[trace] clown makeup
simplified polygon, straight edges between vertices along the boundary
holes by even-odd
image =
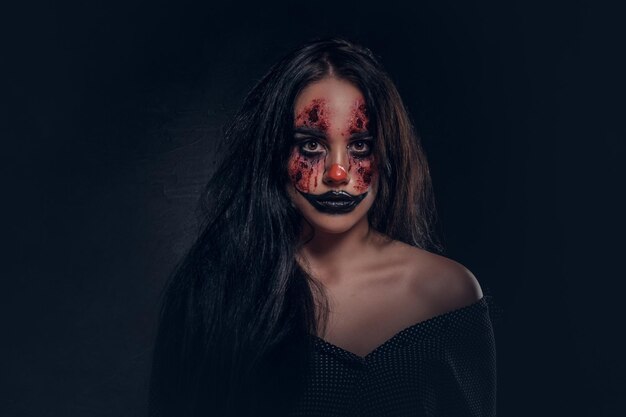
[[[355,211],[362,202],[367,202],[365,213],[373,201],[372,186],[377,176],[373,150],[373,139],[370,131],[368,110],[361,92],[349,82],[332,78],[328,78],[311,85],[303,91],[296,103],[294,123],[294,141],[288,166],[289,179],[294,188],[312,208],[321,213],[334,215],[347,214]]]

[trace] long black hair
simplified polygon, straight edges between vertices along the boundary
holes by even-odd
[[[379,187],[376,199],[368,214],[371,227],[393,239],[429,250],[440,249],[431,228],[435,214],[428,166],[417,137],[396,88],[374,55],[367,49],[341,39],[329,39],[310,42],[291,53],[274,65],[249,93],[225,133],[228,148],[223,161],[207,185],[202,201],[204,213],[201,231],[196,241],[174,271],[164,294],[154,352],[150,389],[150,416],[208,416],[279,415],[297,393],[301,382],[305,378],[310,336],[326,322],[327,305],[322,286],[297,263],[296,256],[301,244],[301,217],[290,201],[287,192],[287,160],[293,144],[294,104],[299,92],[310,83],[332,76],[349,81],[359,88],[367,103],[379,176]]]

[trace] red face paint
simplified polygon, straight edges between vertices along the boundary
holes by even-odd
[[[367,108],[363,100],[357,100],[354,104],[351,113],[350,122],[349,120],[347,134],[348,136],[357,133],[366,132],[369,128],[369,120]]]
[[[302,192],[310,192],[310,187],[311,177],[314,177],[314,188],[317,188],[318,182],[318,173],[323,162],[323,158],[313,158],[302,155],[297,149],[293,149],[288,168],[288,174],[293,185]]]
[[[309,192],[311,185],[311,177],[313,177],[313,188],[317,188],[318,184],[318,173],[323,172],[323,159],[318,157],[313,157],[301,154],[297,148],[292,153],[288,170],[290,178],[295,187],[303,192]],[[319,130],[322,132],[327,132],[329,125],[329,115],[326,100],[318,98],[313,100],[297,114],[295,121],[295,127],[305,127]]]
[[[301,127],[303,126],[318,129],[324,132],[328,130],[328,114],[326,101],[323,99],[313,99],[296,117],[295,123],[296,127]]]
[[[288,175],[293,185],[299,190],[306,193],[313,192],[318,186],[318,178],[325,173],[325,152],[315,156],[304,154],[297,145],[293,150],[288,164]],[[360,156],[350,149],[349,144],[345,149],[348,155],[348,165],[346,169],[351,179],[351,186],[358,195],[368,191],[372,181],[372,177],[376,174],[374,159],[374,155]],[[319,130],[327,134],[330,126],[329,121],[330,116],[326,101],[319,98],[313,100],[298,113],[295,119],[295,127],[306,127]],[[349,118],[341,135],[345,137],[349,137],[356,133],[368,132],[369,122],[367,108],[363,100],[356,100],[352,107]]]
[[[376,173],[375,169],[374,156],[371,152],[367,157],[360,157],[350,154],[349,161],[349,171],[354,183],[354,188],[360,193],[366,192],[372,182],[372,176]],[[348,126],[347,137],[357,133],[367,132],[369,129],[369,119],[366,105],[363,100],[357,100],[352,107],[350,119]]]
[[[362,160],[358,161],[357,165],[356,174],[357,174],[354,178],[355,183],[354,186],[356,190],[360,193],[366,192],[371,184],[372,178],[375,172],[375,165],[371,157],[366,160]]]

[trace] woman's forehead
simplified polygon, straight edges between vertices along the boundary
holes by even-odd
[[[346,81],[334,78],[327,78],[312,84],[302,91],[297,100],[295,108],[294,123],[296,127],[305,127],[318,130],[322,133],[327,133],[331,130],[337,130],[344,136],[367,130],[369,121],[366,106],[363,95],[357,87]]]

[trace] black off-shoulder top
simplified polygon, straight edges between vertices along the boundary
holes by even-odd
[[[362,357],[332,344],[316,336],[312,336],[311,374],[307,380],[303,393],[288,414],[293,417],[336,417],[359,416],[395,417],[408,416],[492,417],[496,415],[496,355],[494,334],[489,312],[490,296],[484,296],[479,300],[468,306],[423,321],[402,330],[367,355]]]

